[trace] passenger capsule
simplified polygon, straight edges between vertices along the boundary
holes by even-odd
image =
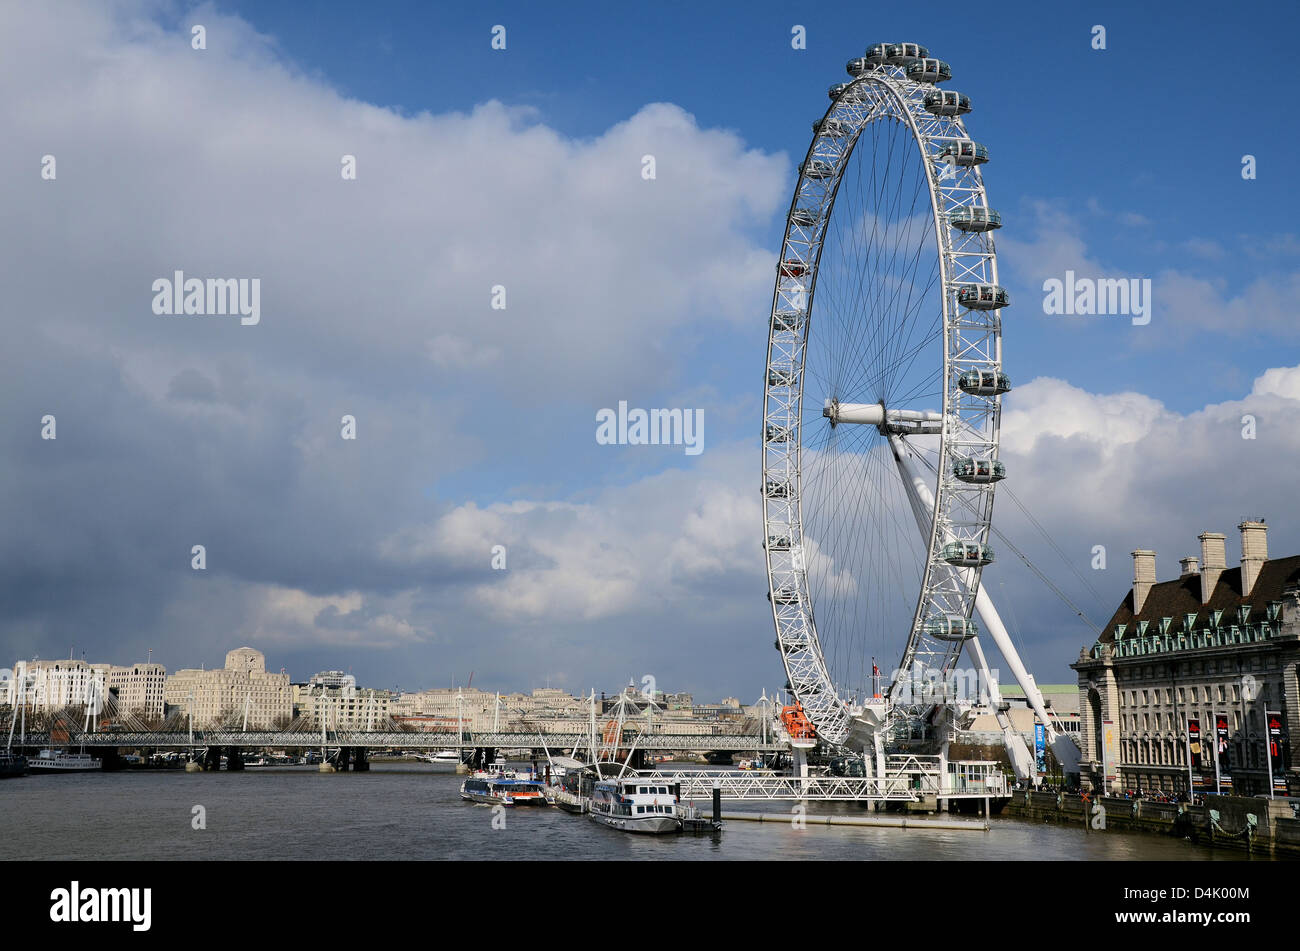
[[[767,379],[769,386],[790,386],[794,385],[797,379],[797,374],[795,370],[783,368],[770,368]]]
[[[812,125],[812,130],[815,134],[836,137],[841,137],[848,134],[851,130],[851,125],[843,120],[833,117],[816,120]]]
[[[958,379],[958,386],[964,392],[972,395],[991,396],[1003,394],[1010,391],[1011,385],[1007,375],[995,369],[974,369],[963,372]]]
[[[1000,214],[996,211],[983,206],[968,206],[953,210],[949,216],[949,223],[956,229],[965,232],[981,233],[1001,228],[1001,221]]]
[[[802,262],[795,260],[785,260],[779,266],[779,272],[782,277],[799,277],[807,274],[809,269],[807,265]]]
[[[846,71],[852,76],[857,77],[870,70],[874,65],[865,57],[862,57],[849,60],[846,64]]]
[[[926,94],[923,100],[923,106],[930,113],[939,116],[957,116],[971,112],[971,106],[969,97],[951,90],[936,90]]]
[[[982,544],[966,541],[949,543],[942,548],[941,556],[948,564],[959,567],[980,567],[990,564],[994,559],[994,554],[991,548]]]
[[[769,498],[787,498],[789,495],[789,483],[778,480],[767,480],[764,489],[765,495]]]
[[[773,425],[768,425],[765,430],[765,437],[767,442],[772,443],[784,443],[788,441],[790,437],[790,428]]]
[[[881,43],[871,45],[867,48],[863,57],[870,65],[875,66],[885,63],[889,53],[890,44]]]
[[[839,99],[842,94],[848,89],[851,84],[846,82],[831,85],[828,89],[828,97],[833,101]]]
[[[833,176],[835,172],[835,164],[824,160],[816,159],[801,164],[800,172],[808,178],[820,180],[828,178]]]
[[[909,63],[905,68],[905,72],[908,78],[916,82],[933,84],[943,82],[951,79],[951,69],[949,64],[941,60],[930,58],[922,58]]]
[[[971,140],[959,140],[948,144],[939,152],[939,161],[946,161],[959,166],[967,167],[987,163],[989,155],[986,147]]]
[[[788,551],[790,548],[790,540],[788,536],[776,535],[768,536],[767,542],[765,547],[769,550],[778,551]]]
[[[796,311],[778,311],[773,314],[772,323],[775,331],[796,332],[802,329],[803,313]]]
[[[804,227],[812,227],[819,221],[819,209],[797,208],[790,213],[790,220],[795,224]]]
[[[927,620],[922,629],[924,634],[937,639],[951,641],[959,641],[968,639],[976,635],[974,623],[962,617],[949,616]]]
[[[929,51],[924,47],[914,43],[888,44],[885,55],[885,62],[891,65],[905,65],[915,60],[927,57]]]
[[[970,484],[990,484],[1004,479],[1006,473],[1005,466],[1002,461],[967,457],[956,460],[953,467],[954,476],[960,481]]]
[[[769,591],[768,599],[778,604],[794,604],[799,602],[797,589],[789,587],[778,588],[775,593]]]
[[[1009,296],[1006,290],[998,285],[987,284],[965,285],[958,291],[957,298],[958,304],[972,310],[988,311],[1002,308],[1009,305]]]

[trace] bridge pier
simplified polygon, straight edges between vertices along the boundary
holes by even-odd
[[[220,767],[221,751],[221,747],[210,746],[204,751],[202,764],[204,771],[218,771]]]
[[[353,769],[358,772],[365,771],[369,771],[370,767],[367,748],[359,747],[355,749],[353,756]]]
[[[232,746],[225,749],[227,768],[228,771],[242,771],[245,767],[243,760],[241,748]]]
[[[102,766],[101,767],[103,771],[116,771],[125,768],[119,752],[116,748],[104,749],[101,759]]]
[[[341,746],[338,751],[335,767],[340,771],[347,771],[351,764],[351,748],[346,746]]]

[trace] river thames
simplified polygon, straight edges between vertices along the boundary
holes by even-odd
[[[801,830],[782,823],[729,822],[720,836],[640,836],[617,832],[553,808],[512,810],[505,814],[505,828],[493,828],[493,809],[461,801],[455,767],[376,762],[368,773],[321,774],[313,767],[251,768],[241,772],[187,773],[175,770],[31,776],[0,782],[0,859],[120,860],[489,859],[507,860],[604,859],[762,860],[767,859],[882,860],[1099,860],[1237,861],[1246,856],[1156,835],[1094,832],[997,816],[988,832],[812,826]],[[780,812],[794,804],[768,802],[759,804],[724,803],[724,811]],[[865,814],[856,805],[810,803],[808,813]],[[192,829],[194,806],[203,806],[207,829]]]

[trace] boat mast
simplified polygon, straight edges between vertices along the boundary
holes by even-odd
[[[10,725],[6,750],[11,752],[14,730],[17,720],[12,714],[13,712],[11,706],[10,719]],[[16,698],[21,698],[21,686],[19,686]]]

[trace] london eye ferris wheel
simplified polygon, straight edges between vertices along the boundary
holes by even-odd
[[[870,733],[921,731],[937,705],[932,685],[944,683],[967,646],[979,653],[975,612],[982,570],[995,559],[989,541],[995,486],[1007,473],[998,457],[1001,396],[1011,388],[1002,365],[1002,311],[1010,301],[1000,285],[993,236],[1002,219],[988,202],[981,170],[990,152],[965,129],[970,98],[946,87],[951,67],[915,43],[881,44],[846,64],[850,80],[830,87],[830,107],[816,123],[790,204],[772,300],[764,389],[762,490],[768,594],[789,689],[824,743],[858,747]]]

